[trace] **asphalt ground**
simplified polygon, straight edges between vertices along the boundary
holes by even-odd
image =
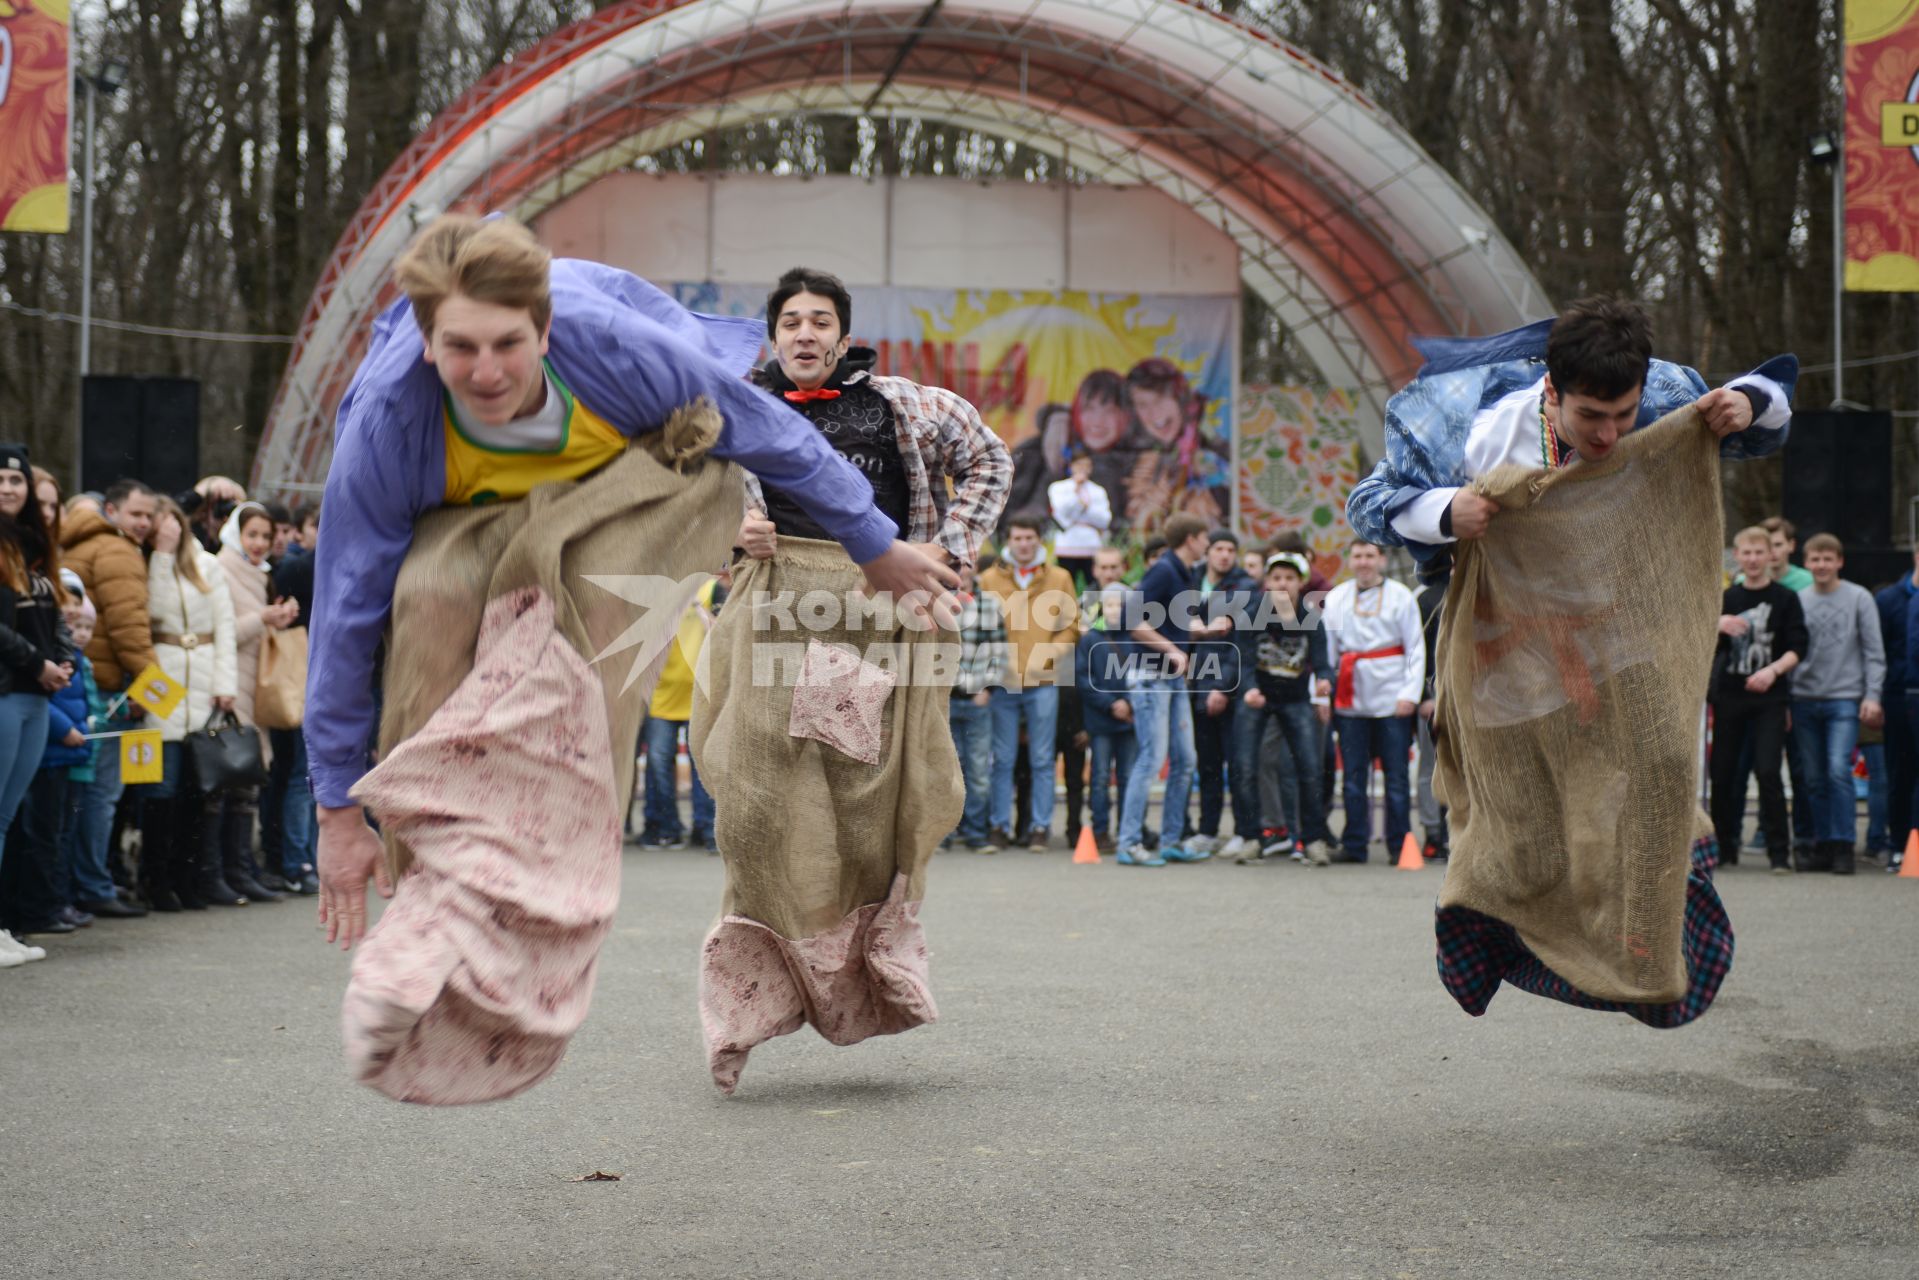
[[[1694,1027],[1662,1032],[1504,989],[1482,1020],[1463,1015],[1435,978],[1431,912],[1440,874],[1366,866],[1072,866],[1066,853],[940,854],[925,909],[939,1023],[846,1049],[806,1031],[755,1050],[735,1098],[721,1098],[705,1075],[695,1003],[695,959],[717,907],[722,868],[701,852],[627,850],[623,907],[606,950],[593,1013],[555,1076],[514,1102],[446,1110],[399,1105],[351,1082],[341,1060],[338,1015],[347,961],[318,940],[311,900],[115,923],[43,941],[49,961],[0,972],[0,1276],[41,1277],[1160,1277],[1913,1277],[1919,1268],[1919,884],[1867,869],[1849,880],[1731,868],[1720,879],[1739,936],[1736,962],[1717,1005]]]

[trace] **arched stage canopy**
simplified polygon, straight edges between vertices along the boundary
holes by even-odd
[[[1238,243],[1244,281],[1272,306],[1327,383],[1361,390],[1363,426],[1376,453],[1386,396],[1418,366],[1409,336],[1492,332],[1548,313],[1546,295],[1482,210],[1387,116],[1333,72],[1280,40],[1184,0],[935,0],[927,5],[858,0],[625,0],[563,30],[492,71],[431,123],[384,175],[352,219],[319,278],[271,412],[254,482],[270,492],[318,481],[330,455],[334,413],[362,354],[372,318],[393,295],[390,267],[421,221],[457,204],[509,210],[528,221],[605,174],[681,141],[770,116],[809,113],[894,115],[969,127],[1064,157],[1102,182],[1150,184],[1190,207]]]

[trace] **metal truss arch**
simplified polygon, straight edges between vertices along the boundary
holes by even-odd
[[[449,207],[505,208],[533,217],[600,176],[693,135],[774,115],[852,112],[945,121],[1059,154],[1103,180],[1152,185],[1188,205],[1239,244],[1243,277],[1276,311],[1329,383],[1358,388],[1376,430],[1384,395],[1414,367],[1408,336],[1486,332],[1544,314],[1548,303],[1530,272],[1464,192],[1385,115],[1333,72],[1277,39],[1185,0],[950,0],[938,6],[859,0],[625,0],[555,34],[491,72],[431,123],[379,181],[345,230],[314,291],[272,411],[254,483],[273,492],[307,487],[325,470],[335,409],[363,349],[371,318],[392,294],[391,265],[419,222]]]

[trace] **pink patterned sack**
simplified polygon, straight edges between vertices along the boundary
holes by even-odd
[[[555,629],[553,601],[537,588],[524,588],[487,605],[473,672],[423,728],[399,746],[353,790],[412,849],[413,865],[355,959],[343,1014],[348,1059],[359,1080],[400,1101],[448,1104],[511,1098],[553,1071],[588,1010],[599,950],[617,905],[621,837],[600,679]]]

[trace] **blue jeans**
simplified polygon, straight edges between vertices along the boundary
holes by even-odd
[[[1888,802],[1890,790],[1887,774],[1887,757],[1884,743],[1871,743],[1860,746],[1868,774],[1868,827],[1866,845],[1869,852],[1881,852],[1892,847],[1888,824]]]
[[[261,792],[260,818],[263,829],[272,822],[279,831],[280,874],[291,882],[313,873],[316,866],[315,833],[316,820],[303,732],[295,730],[269,730],[274,756],[272,770],[273,785]],[[267,797],[270,791],[278,800],[271,813]]]
[[[1852,753],[1857,743],[1859,702],[1849,699],[1795,699],[1792,703],[1792,740],[1800,762],[1800,774],[1808,793],[1813,838],[1821,841],[1842,842],[1850,848],[1857,839],[1856,798],[1852,775]]]
[[[1265,716],[1242,703],[1241,695],[1236,694],[1231,760],[1228,777],[1235,835],[1256,841],[1261,836],[1260,753]]]
[[[1310,702],[1270,703],[1264,715],[1254,719],[1269,719],[1276,729],[1280,747],[1265,764],[1275,780],[1274,794],[1282,799],[1290,792],[1295,798],[1297,813],[1293,834],[1302,842],[1331,841],[1319,783],[1323,767],[1321,755],[1323,732],[1315,707]],[[1267,827],[1283,828],[1290,826],[1284,808],[1265,814]]]
[[[1372,760],[1379,760],[1384,779],[1386,808],[1385,833],[1389,860],[1396,856],[1405,835],[1410,831],[1410,804],[1408,762],[1414,718],[1394,716],[1375,718],[1339,715],[1337,719],[1346,821],[1342,837],[1342,849],[1355,861],[1366,861],[1370,832],[1368,788]]]
[[[313,837],[314,817],[302,731],[276,729],[263,731],[271,745],[270,781],[258,792],[258,816],[260,832],[259,860],[262,868],[295,881],[312,870],[314,862]]]
[[[994,689],[991,700],[993,761],[990,813],[992,825],[1017,837],[1025,833],[1011,832],[1014,784],[1013,774],[1021,720],[1025,720],[1028,739],[1027,755],[1032,773],[1031,826],[1050,832],[1055,795],[1054,764],[1057,752],[1058,687],[1050,684],[1018,691]]]
[[[646,765],[643,810],[646,837],[677,842],[684,834],[677,803],[677,756],[681,733],[689,722],[650,716],[644,730]],[[704,838],[713,833],[714,807],[700,780],[689,753],[693,812],[693,831]]]
[[[113,903],[118,893],[108,868],[107,849],[110,831],[97,830],[98,817],[89,800],[94,782],[72,782],[66,793],[66,810],[62,830],[63,855],[70,870],[74,903]],[[118,777],[119,740],[108,739],[99,745],[96,756],[113,755],[112,768]],[[94,770],[96,781],[104,763],[96,762]],[[108,809],[105,816],[110,829],[113,810]]]
[[[1115,803],[1122,814],[1128,793],[1129,778],[1138,755],[1138,741],[1133,731],[1129,727],[1119,733],[1089,733],[1091,761],[1090,820],[1095,837],[1108,837],[1112,831],[1109,821],[1109,803]],[[1117,787],[1117,802],[1109,801],[1109,787]]]
[[[1183,679],[1152,681],[1129,693],[1138,753],[1128,783],[1116,845],[1122,852],[1141,843],[1151,788],[1162,766],[1171,761],[1162,803],[1160,848],[1162,852],[1181,843],[1196,763],[1191,701]]]
[[[49,701],[45,694],[16,692],[0,696],[0,836],[9,829],[36,774],[46,747]]]
[[[949,697],[949,726],[961,767],[965,790],[964,808],[959,825],[954,834],[959,842],[971,846],[986,843],[988,836],[992,758],[993,720],[991,707],[977,705],[968,697]]]
[[[93,877],[93,868],[99,868],[101,876],[109,876],[111,863],[109,847],[116,809],[124,791],[121,773],[120,739],[102,740],[96,753],[94,779],[83,787],[81,828],[88,871],[82,882],[94,891],[102,887]],[[115,716],[103,727],[114,732],[134,726],[132,719]],[[98,899],[87,897],[88,901],[111,901],[114,895],[110,893]]]

